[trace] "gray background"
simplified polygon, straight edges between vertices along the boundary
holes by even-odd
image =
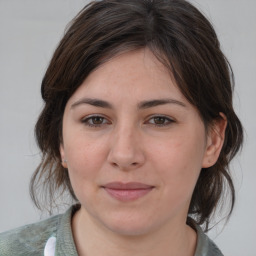
[[[54,49],[62,35],[66,25],[87,1],[77,0],[0,0],[0,208],[0,232],[38,220],[42,215],[34,208],[29,197],[28,188],[29,179],[39,160],[39,151],[34,143],[33,129],[37,116],[42,106],[42,102],[40,98],[40,83]],[[255,244],[256,232],[256,174],[254,165],[255,161],[256,141],[256,120],[255,116],[256,104],[255,100],[256,92],[255,86],[256,62],[256,0],[198,0],[193,2],[212,21],[219,37],[222,47],[234,70],[236,81],[236,88],[234,98],[235,108],[244,125],[246,132],[245,144],[242,153],[232,164],[234,178],[237,190],[237,203],[233,215],[223,230],[224,222],[220,223],[210,234],[222,250],[225,256],[256,256]]]

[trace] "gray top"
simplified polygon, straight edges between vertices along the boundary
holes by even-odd
[[[37,256],[44,255],[44,249],[47,242],[50,237],[56,237],[56,241],[55,256],[78,256],[72,234],[71,225],[71,220],[72,216],[76,210],[76,206],[72,206],[66,213],[54,216],[46,220],[37,223],[24,226],[17,229],[5,232],[0,234],[0,256]],[[213,242],[203,232],[201,228],[198,226],[196,227],[198,236],[195,256],[224,256]]]

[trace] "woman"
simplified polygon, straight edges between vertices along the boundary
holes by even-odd
[[[231,190],[230,215],[233,208],[235,197],[233,183],[228,170],[228,165],[239,149],[242,142],[242,126],[233,109],[232,102],[232,71],[220,48],[217,37],[211,25],[199,11],[185,0],[104,0],[93,2],[84,8],[72,22],[55,52],[42,82],[41,90],[45,105],[36,125],[36,133],[38,144],[42,152],[42,160],[31,181],[31,195],[36,205],[42,208],[38,188],[44,188],[42,196],[47,197],[50,205],[55,202],[53,197],[68,191],[76,203],[65,214],[56,216],[44,221],[1,234],[0,239],[0,255],[9,255],[171,255],[179,256],[222,255],[221,250],[202,232],[201,224],[207,232],[212,217],[227,187]]]

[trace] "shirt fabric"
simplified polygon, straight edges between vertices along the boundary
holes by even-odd
[[[0,234],[0,255],[3,256],[72,256],[78,256],[71,230],[71,220],[74,213],[77,209],[77,206],[73,206],[63,214],[57,215],[43,221],[21,227],[17,229],[5,232]],[[199,226],[196,226],[197,236],[197,242],[196,251],[194,256],[224,256],[217,247],[212,240],[207,237]]]

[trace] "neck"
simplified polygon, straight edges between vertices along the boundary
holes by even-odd
[[[129,235],[117,234],[98,223],[84,211],[80,209],[74,216],[72,220],[72,227],[74,239],[79,256],[100,256],[104,255],[108,256],[113,255],[126,256],[130,255],[137,256],[153,256],[157,255],[180,256],[193,256],[196,248],[196,232],[184,223],[182,226],[178,223],[175,222],[166,224],[160,229],[143,235]]]

